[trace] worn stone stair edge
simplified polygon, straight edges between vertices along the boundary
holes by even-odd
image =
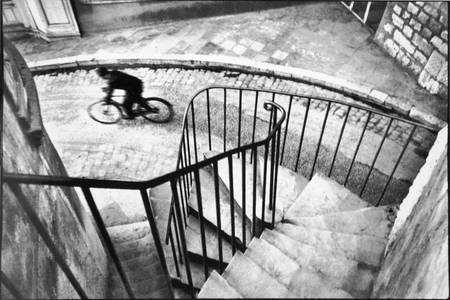
[[[165,55],[131,54],[106,54],[91,54],[28,62],[28,66],[33,74],[42,73],[64,69],[93,68],[99,66],[136,67],[141,66],[164,67],[194,69],[228,70],[274,77],[312,84],[334,91],[339,92],[346,96],[352,96],[363,102],[382,108],[387,108],[401,115],[431,126],[432,130],[444,128],[448,123],[428,113],[423,111],[408,103],[407,99],[402,98],[387,94],[368,86],[347,81],[337,77],[300,68],[284,66],[268,63],[254,61],[246,58],[221,55],[189,55],[169,54]]]
[[[233,240],[232,236],[227,233],[222,229],[220,231],[220,235],[223,240],[231,244]],[[243,243],[240,238],[235,235],[234,240],[236,248],[243,252],[245,250]],[[209,227],[212,229],[217,231],[217,227],[213,222],[209,220],[205,217],[203,217],[203,219],[204,225]],[[198,219],[199,219],[199,215],[197,210],[189,205],[188,207],[189,211],[189,214]]]

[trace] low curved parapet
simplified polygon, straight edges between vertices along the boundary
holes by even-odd
[[[424,112],[409,104],[404,99],[390,95],[368,86],[354,83],[329,75],[304,69],[259,62],[243,58],[238,58],[219,55],[124,55],[106,54],[95,55],[81,55],[33,62],[29,63],[31,71],[36,74],[74,69],[88,69],[100,66],[125,68],[126,67],[141,67],[168,68],[201,69],[219,71],[223,70],[269,76],[310,84],[341,93],[380,109],[393,112],[410,119],[439,129],[444,127],[447,123],[431,114]]]

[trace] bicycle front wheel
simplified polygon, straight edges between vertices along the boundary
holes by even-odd
[[[118,104],[113,103],[109,103],[103,100],[91,104],[88,108],[88,113],[91,118],[96,121],[105,124],[112,124],[117,123],[121,119],[122,115],[121,110]]]
[[[164,99],[157,97],[151,97],[143,99],[144,102],[142,106],[147,110],[141,115],[145,118],[153,122],[158,123],[165,123],[171,121],[174,115],[174,111],[171,103]]]

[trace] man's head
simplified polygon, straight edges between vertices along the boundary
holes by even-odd
[[[103,78],[107,77],[106,76],[109,72],[107,68],[103,67],[100,67],[96,69],[97,74],[101,77]]]

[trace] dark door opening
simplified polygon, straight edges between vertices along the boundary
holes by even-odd
[[[356,1],[342,1],[341,3],[355,15],[359,21],[366,25],[374,32],[376,31],[380,23],[385,9],[388,3],[384,1],[366,1],[362,2]]]

